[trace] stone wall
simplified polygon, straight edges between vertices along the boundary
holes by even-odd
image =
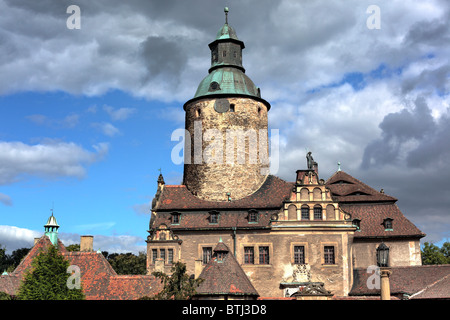
[[[185,161],[183,182],[192,193],[203,199],[218,201],[227,201],[229,196],[233,200],[242,198],[256,191],[265,180],[269,172],[268,145],[268,132],[267,107],[262,103],[249,98],[226,98],[221,99],[205,99],[196,101],[186,107],[186,129],[191,135],[185,139]],[[215,108],[215,102],[224,103],[225,107],[219,112]]]
[[[388,239],[383,242],[390,248],[389,261],[389,266],[393,267],[421,265],[420,241],[416,239],[408,239],[396,240]],[[355,239],[353,246],[353,252],[354,268],[366,268],[371,265],[377,265],[376,256],[376,248],[381,244],[381,240],[377,239]]]

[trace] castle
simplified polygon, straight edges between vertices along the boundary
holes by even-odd
[[[376,265],[376,249],[382,242],[390,247],[390,267],[421,265],[420,240],[425,235],[405,217],[396,205],[397,199],[374,189],[341,170],[336,172],[326,181],[319,177],[318,163],[313,159],[310,151],[307,155],[306,168],[297,170],[290,183],[268,173],[268,116],[271,105],[261,97],[261,91],[246,74],[242,62],[242,50],[246,48],[226,19],[225,23],[209,46],[211,53],[211,66],[206,77],[201,81],[193,98],[184,104],[186,137],[183,183],[179,185],[166,185],[161,174],[158,179],[158,189],[152,204],[152,211],[147,242],[147,265],[149,274],[156,269],[170,272],[171,263],[180,260],[186,263],[188,272],[198,276],[214,256],[214,249],[219,238],[225,243],[259,294],[266,297],[289,297],[312,286],[323,295],[348,296],[354,281],[354,269]]]
[[[207,75],[201,82],[193,98],[183,104],[186,114],[185,161],[183,183],[179,185],[166,185],[161,173],[158,178],[156,195],[153,200],[147,240],[147,275],[118,275],[100,252],[93,252],[93,236],[81,236],[80,252],[68,252],[58,237],[59,226],[53,214],[44,226],[45,232],[14,271],[0,275],[0,291],[15,296],[25,274],[31,267],[33,259],[50,245],[55,245],[71,264],[78,267],[84,294],[89,300],[120,299],[136,299],[157,294],[162,288],[162,283],[150,274],[154,271],[170,272],[174,262],[185,262],[188,274],[205,279],[197,291],[196,299],[348,299],[379,299],[380,287],[368,285],[377,262],[376,251],[383,244],[388,246],[390,252],[388,264],[392,272],[390,285],[392,297],[396,299],[450,299],[450,265],[421,266],[420,239],[426,235],[406,218],[396,205],[397,199],[374,189],[340,169],[326,180],[319,178],[319,166],[310,152],[306,156],[306,166],[296,171],[291,182],[285,181],[269,173],[268,115],[271,105],[261,97],[261,91],[246,74],[242,62],[242,52],[244,45],[226,19],[213,42],[209,44],[211,51],[211,66]]]

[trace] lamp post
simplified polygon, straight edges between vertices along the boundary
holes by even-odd
[[[376,250],[377,263],[380,268],[381,286],[381,300],[390,300],[390,287],[389,278],[391,271],[388,266],[389,258],[389,247],[382,242]]]

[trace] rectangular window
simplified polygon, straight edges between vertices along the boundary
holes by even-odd
[[[258,213],[253,211],[250,211],[248,217],[249,224],[250,223],[254,223],[258,222]]]
[[[160,257],[165,263],[166,254],[166,250],[164,249],[160,249]]]
[[[203,247],[203,254],[202,261],[203,259],[203,264],[207,264],[211,259],[212,255],[212,247]]]
[[[168,249],[168,264],[172,264],[173,262],[173,249]]]
[[[294,263],[297,264],[305,264],[305,247],[303,246],[294,246]]]
[[[172,224],[179,224],[180,222],[180,214],[172,214]]]
[[[211,213],[210,216],[210,223],[213,224],[217,224],[218,222],[218,213]]]
[[[269,254],[269,247],[267,246],[260,246],[259,249],[259,264],[268,264],[270,263]]]
[[[322,220],[322,207],[315,207],[314,210],[314,220]]]
[[[306,207],[302,208],[301,209],[301,219],[304,220],[309,220],[309,208],[304,208]]]
[[[152,249],[152,263],[155,264],[157,257],[157,249]]]
[[[335,250],[334,246],[325,246],[324,249],[324,264],[335,264]]]
[[[244,247],[244,263],[247,264],[254,264],[254,248],[252,247]]]

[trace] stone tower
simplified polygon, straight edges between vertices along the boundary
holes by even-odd
[[[200,83],[194,97],[185,103],[184,108],[186,113],[185,122],[186,129],[189,133],[185,140],[185,159],[183,183],[194,195],[203,199],[214,201],[226,201],[239,199],[247,196],[259,189],[269,174],[268,119],[267,114],[271,105],[261,97],[260,90],[246,74],[242,62],[242,51],[245,47],[243,42],[239,40],[234,29],[228,23],[228,9],[225,8],[226,22],[218,32],[215,40],[208,45],[211,51],[211,66],[208,74]]]

